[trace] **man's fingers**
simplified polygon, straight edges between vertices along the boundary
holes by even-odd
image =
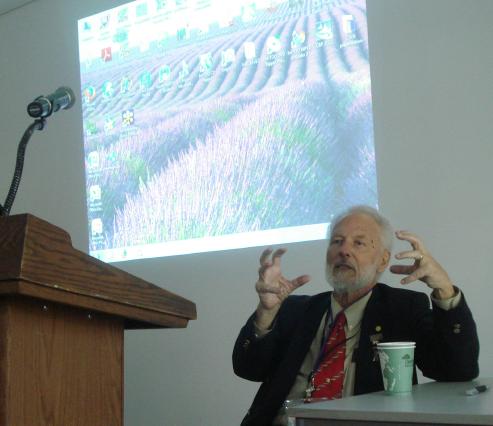
[[[301,275],[294,279],[290,280],[286,278],[282,275],[280,267],[281,261],[281,257],[288,251],[284,248],[281,248],[274,251],[270,248],[263,251],[260,257],[260,268],[258,269],[259,279],[256,285],[257,292],[262,293],[270,293],[288,295],[297,288],[305,284],[311,280],[310,275]]]
[[[403,284],[408,284],[417,280],[418,278],[413,274],[401,279],[400,283]]]
[[[411,250],[409,251],[404,251],[396,254],[395,257],[397,259],[409,259],[420,260],[423,258],[423,254],[421,251],[417,250]]]
[[[400,280],[401,284],[407,284],[413,282],[422,278],[426,276],[426,272],[425,268],[421,268],[415,265],[393,265],[389,268],[391,272],[396,274],[407,275],[407,276]]]
[[[264,293],[279,294],[283,291],[282,290],[279,286],[275,285],[271,285],[263,283],[262,285],[258,285],[256,289],[258,293]]]
[[[294,287],[297,288],[307,283],[311,280],[311,276],[307,275],[302,275],[296,278],[291,281]]]
[[[414,271],[416,268],[416,266],[412,265],[393,265],[390,267],[390,271],[393,273],[400,274],[408,274],[414,272]]]
[[[419,280],[425,276],[426,275],[423,269],[422,268],[418,268],[411,274],[401,280],[401,284],[408,284],[415,281]]]
[[[267,264],[271,264],[277,261],[278,262],[281,257],[281,256],[288,250],[283,248],[277,249],[273,254],[273,250],[270,248],[266,248],[262,253],[259,260],[261,266],[265,266]],[[270,260],[270,256],[272,253],[272,261]]]
[[[272,249],[270,248],[266,248],[262,253],[260,259],[260,265],[263,267],[272,252]]]
[[[259,293],[272,293],[276,294],[285,293],[290,293],[299,287],[309,282],[312,278],[308,275],[302,275],[292,280],[288,280],[285,278],[281,277],[279,284],[269,284],[262,281],[257,281],[256,288]]]
[[[416,269],[416,266],[412,265],[393,265],[390,267],[390,271],[393,273],[398,274],[409,274],[413,273]]]
[[[263,279],[267,270],[274,265],[277,267],[280,267],[280,260],[282,256],[287,250],[283,248],[277,249],[274,253],[271,248],[266,248],[262,253],[259,260],[260,262],[260,268],[258,269],[259,279]]]
[[[423,244],[419,238],[414,234],[408,231],[401,230],[395,233],[397,238],[409,242],[414,250],[409,250],[400,252],[395,255],[395,259],[409,259],[414,260],[414,265],[393,265],[389,268],[392,273],[406,275],[401,281],[402,284],[407,284],[417,280],[424,276],[422,269],[420,267],[420,262],[423,258],[423,254],[426,252]]]
[[[414,264],[410,265],[393,265],[390,267],[390,271],[395,274],[408,275],[401,279],[401,284],[408,284],[417,280],[421,280],[427,276],[427,271],[429,262],[423,262],[423,258],[427,252],[421,240],[413,233],[406,231],[397,231],[396,236],[398,239],[406,241],[410,243],[413,249],[414,250],[409,250],[400,252],[395,255],[395,259],[409,259],[414,261]]]
[[[414,250],[419,250],[423,251],[424,247],[422,241],[414,234],[408,231],[400,230],[395,233],[396,237],[401,240],[408,241],[412,246]]]
[[[264,265],[259,268],[258,273],[259,274],[259,278],[263,280],[265,271],[270,267],[272,266],[272,263],[268,262],[269,263],[265,262]]]
[[[282,257],[287,250],[288,249],[280,248],[275,251],[272,256],[272,263],[278,266],[279,266],[281,257]]]

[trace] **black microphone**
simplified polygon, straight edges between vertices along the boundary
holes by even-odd
[[[49,95],[45,96],[40,96],[37,98],[27,106],[27,111],[30,116],[34,118],[42,118],[47,117],[61,109],[69,109],[75,104],[75,93],[68,87],[59,87],[56,91]]]

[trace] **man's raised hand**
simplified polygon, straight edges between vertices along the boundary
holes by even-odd
[[[419,280],[427,284],[429,288],[434,290],[434,296],[440,299],[446,299],[454,296],[455,292],[454,288],[447,273],[443,268],[432,256],[428,251],[421,240],[414,234],[407,231],[396,231],[396,238],[409,242],[413,249],[395,254],[395,258],[400,260],[403,259],[409,259],[414,261],[412,265],[394,265],[390,267],[390,271],[397,274],[408,275],[401,280],[401,284],[407,284]]]
[[[256,313],[256,324],[258,328],[263,329],[269,328],[282,303],[294,290],[310,281],[310,275],[302,275],[292,279],[288,279],[283,276],[281,269],[281,258],[287,250],[282,247],[274,252],[270,248],[263,251],[260,258],[259,278],[256,283],[255,288],[259,296],[259,303]]]

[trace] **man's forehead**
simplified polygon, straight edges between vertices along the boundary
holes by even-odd
[[[380,232],[380,228],[379,226],[372,217],[365,214],[357,213],[348,216],[338,223],[334,229],[333,228],[332,236],[339,235],[345,235],[349,234],[353,236],[359,236],[361,237],[378,235]]]

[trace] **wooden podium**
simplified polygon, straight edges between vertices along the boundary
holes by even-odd
[[[76,250],[72,246],[70,236],[64,231],[34,216],[26,214],[0,218],[0,426],[123,426],[123,353],[124,329],[186,327],[189,320],[196,318],[195,304],[189,301]]]

